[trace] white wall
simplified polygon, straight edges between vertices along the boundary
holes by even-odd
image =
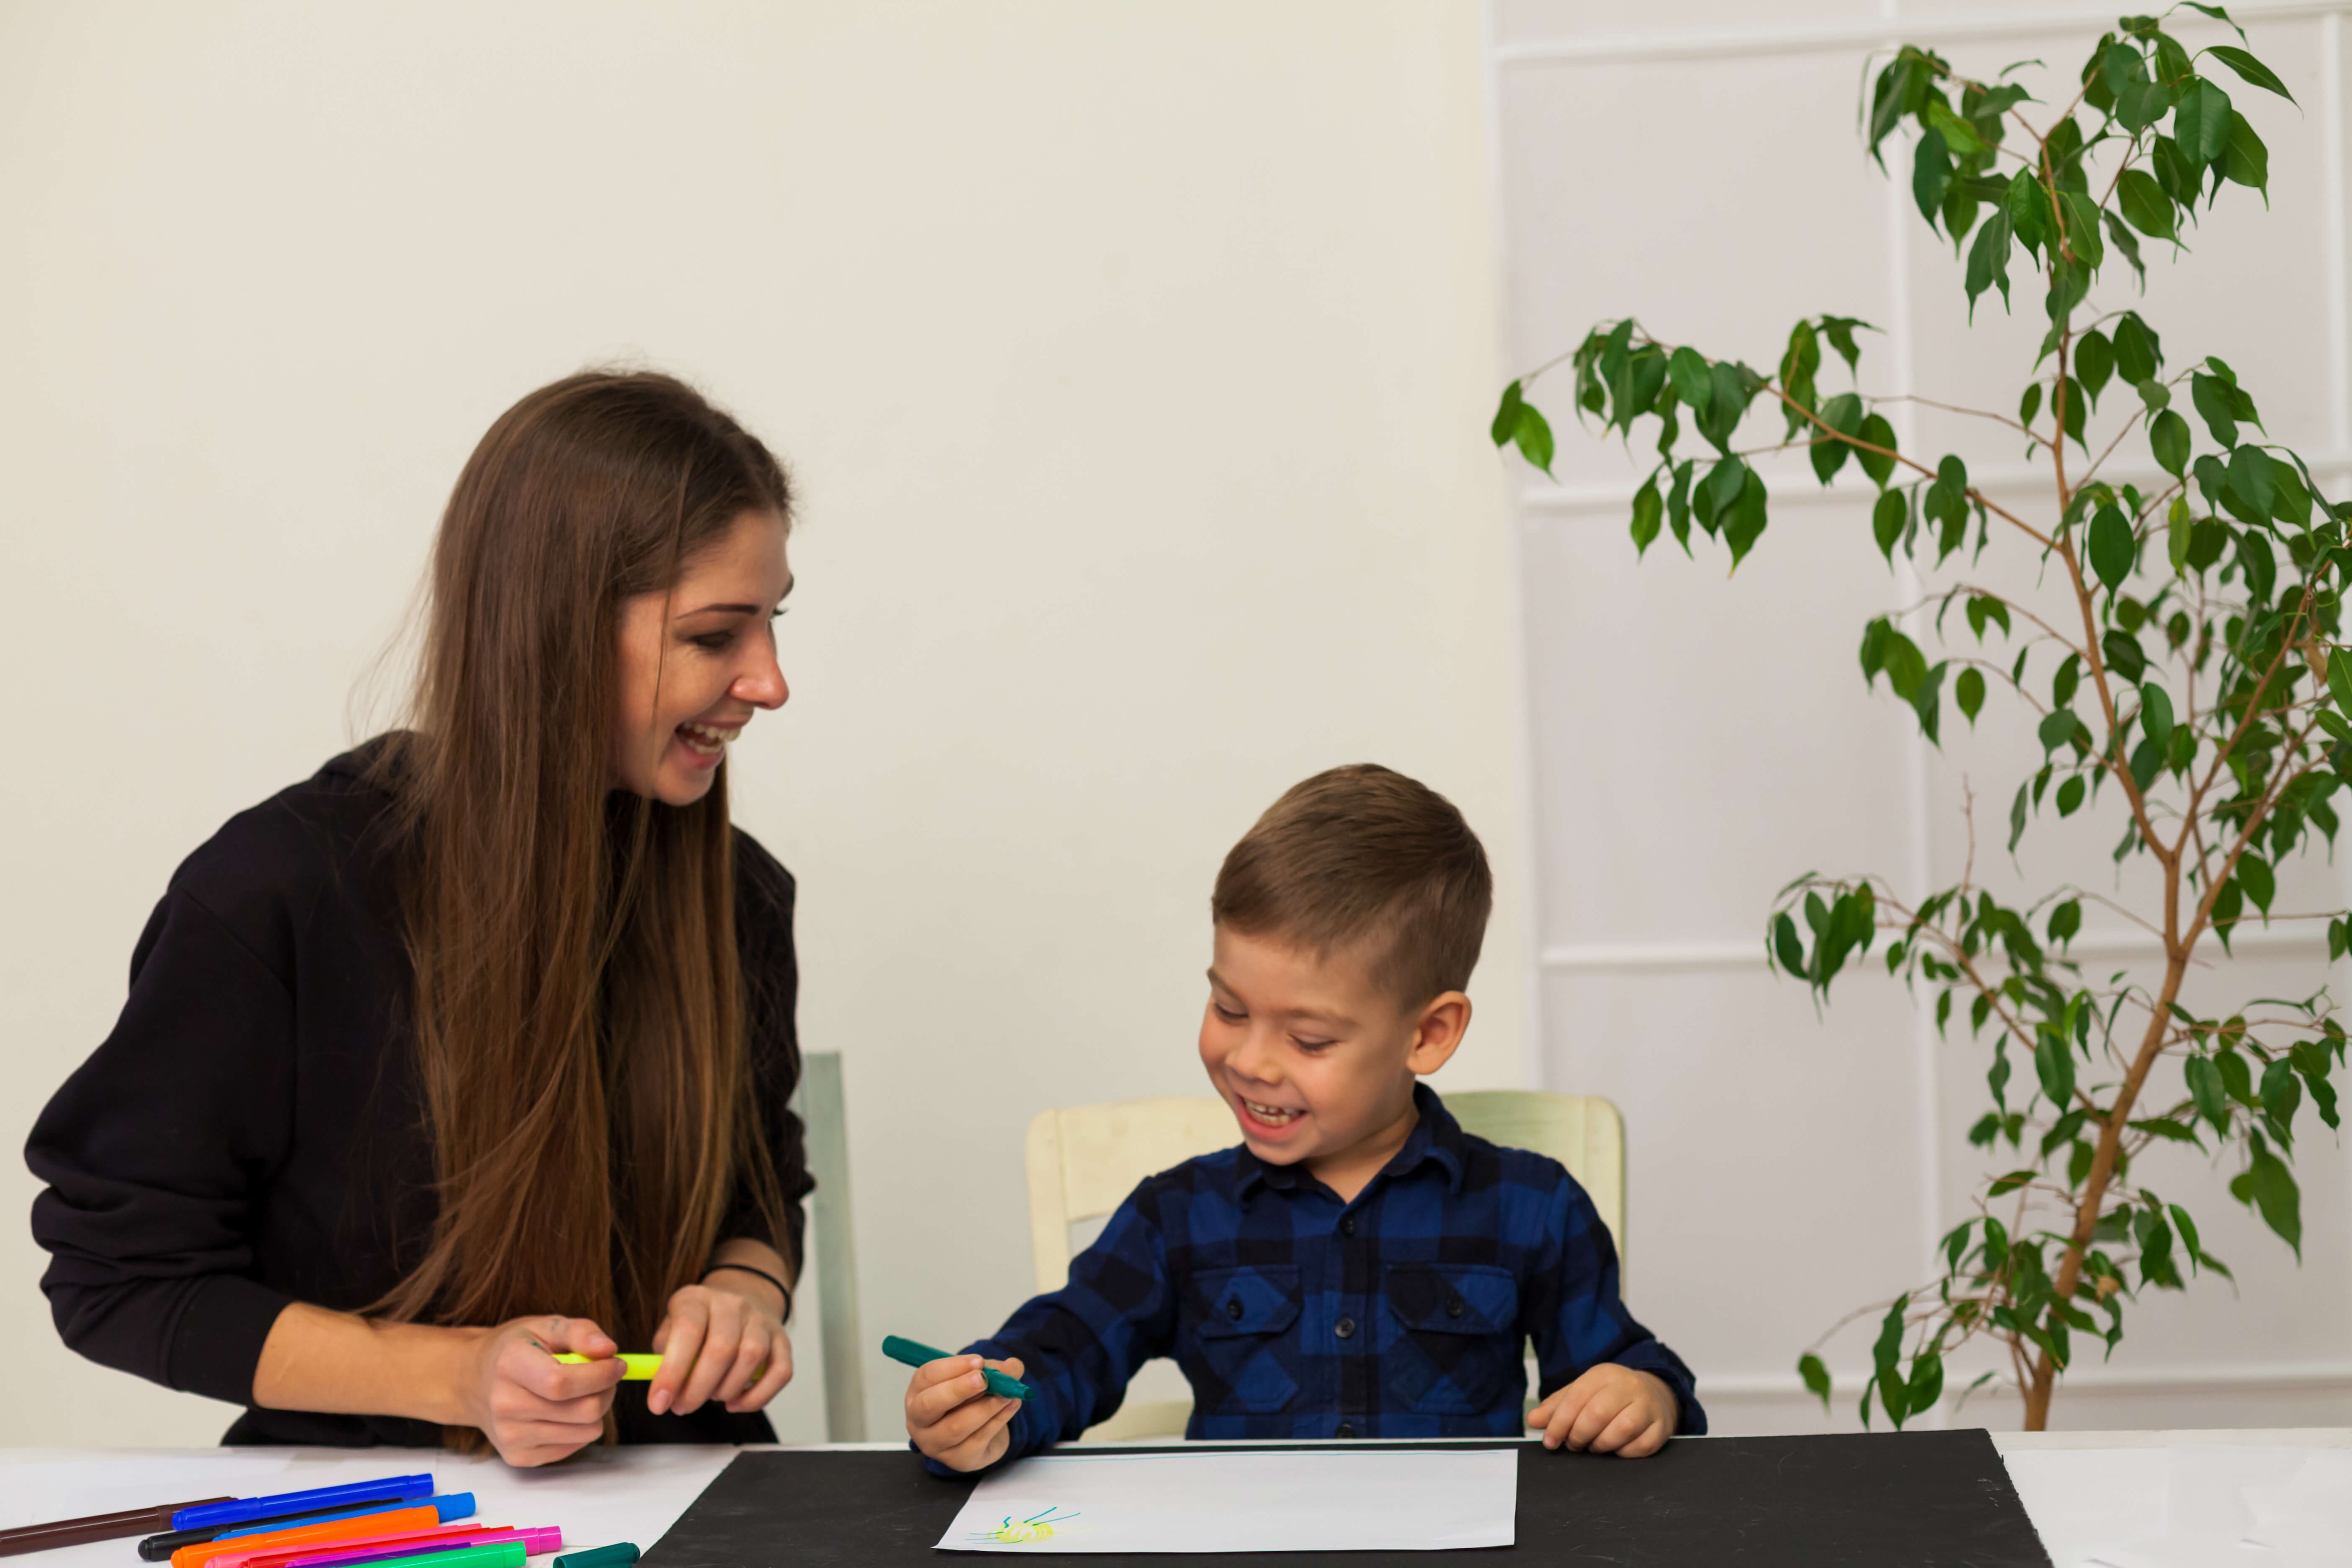
[[[63,4],[0,4],[0,540],[8,592],[0,682],[0,1057],[12,1086],[0,1142],[16,1147],[42,1100],[110,1026],[133,938],[174,864],[228,815],[306,774],[349,741],[347,701],[399,618],[448,484],[487,421],[531,385],[616,355],[692,375],[786,455],[806,498],[783,657],[796,696],[738,751],[739,814],[802,878],[805,1043],[846,1053],[866,1327],[951,1341],[989,1329],[1026,1290],[1021,1129],[1042,1105],[1194,1090],[1207,889],[1220,854],[1284,785],[1330,763],[1379,758],[1448,791],[1486,837],[1505,885],[1457,1087],[1521,1081],[1525,941],[1505,490],[1483,437],[1497,317],[1478,14],[1455,4],[539,5]],[[0,1444],[209,1442],[230,1412],[81,1363],[57,1345],[21,1218],[0,1227],[0,1340],[13,1354]],[[878,1429],[894,1427],[899,1381],[869,1370]],[[22,1215],[33,1184],[8,1161],[0,1213]],[[812,1431],[814,1374],[792,1394],[786,1431]]]
[[[1804,868],[1878,874],[1906,898],[1958,880],[1968,849],[1963,792],[1972,783],[1980,810],[1979,876],[2008,885],[1998,847],[2031,734],[1996,693],[1977,733],[1948,711],[1944,749],[1930,752],[1900,705],[1865,692],[1853,659],[1862,625],[1906,599],[1871,546],[1859,475],[1823,493],[1798,463],[1778,470],[1770,530],[1732,583],[1718,547],[1688,563],[1665,541],[1638,567],[1626,534],[1627,502],[1644,464],[1575,428],[1564,384],[1537,390],[1562,434],[1558,485],[1520,469],[1517,550],[1534,755],[1543,1073],[1551,1086],[1610,1093],[1629,1114],[1633,1306],[1694,1362],[1718,1431],[1822,1426],[1792,1371],[1797,1353],[1845,1312],[1927,1279],[1932,1238],[1963,1215],[1980,1171],[1963,1132],[1985,1107],[1988,1056],[1958,1029],[1948,1046],[1882,969],[1844,979],[1818,1019],[1801,986],[1767,973],[1759,934],[1775,889]],[[2031,57],[2073,70],[2116,9],[1838,0],[1665,0],[1638,7],[1564,0],[1498,0],[1491,48],[1514,373],[1572,346],[1593,321],[1633,313],[1663,338],[1774,366],[1799,315],[1851,313],[1886,329],[1865,339],[1863,385],[2012,410],[2040,331],[2039,291],[2024,284],[2014,320],[1988,294],[1968,329],[1957,264],[1911,206],[1906,151],[1891,183],[1865,159],[1853,128],[1866,52],[1899,39],[1930,44],[1979,76]],[[2277,437],[2326,462],[2337,496],[2352,487],[2352,399],[2346,324],[2343,6],[2232,5],[2305,110],[2229,83],[2272,150],[2271,208],[2233,186],[2177,268],[2153,245],[2145,310],[2177,365],[2218,352],[2247,378]],[[2309,1114],[2303,1119],[2304,1264],[2225,1194],[2226,1170],[2150,1155],[2141,1177],[2192,1208],[2241,1282],[2144,1298],[2111,1364],[2079,1370],[2058,1395],[2058,1426],[2254,1426],[2352,1422],[2352,1162]],[[2305,994],[2330,978],[2315,925],[2250,935],[2235,965],[2196,982],[2210,997]],[[2047,506],[2011,445],[1968,423],[1916,408],[1896,416],[1907,446],[1958,450],[2013,504]],[[2035,885],[2109,886],[2112,813],[2034,826],[2023,851]],[[2282,910],[2341,907],[2346,877],[2315,858],[2283,879]],[[1827,1352],[1843,1391],[1829,1426],[1853,1427],[1869,1333],[1853,1330]],[[2125,926],[2093,913],[2082,949],[2100,964],[2146,961],[2150,950]],[[2032,563],[1998,541],[1985,568],[2023,581]],[[2013,1425],[2013,1401],[1971,1404],[1965,1420]],[[2231,41],[2218,27],[2179,28],[2197,44]],[[2130,303],[2119,263],[2100,294]]]

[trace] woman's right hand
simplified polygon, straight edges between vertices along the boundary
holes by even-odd
[[[624,1370],[615,1342],[590,1320],[544,1316],[518,1319],[484,1331],[471,1349],[461,1398],[467,1423],[478,1428],[509,1465],[528,1468],[557,1461],[598,1440]],[[552,1355],[567,1351],[593,1358],[585,1364],[558,1363]]]

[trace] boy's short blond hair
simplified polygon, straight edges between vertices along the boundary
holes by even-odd
[[[1227,854],[1216,879],[1212,906],[1215,923],[1247,935],[1276,939],[1325,957],[1340,949],[1361,952],[1376,984],[1409,1008],[1466,986],[1478,959],[1492,903],[1492,879],[1482,845],[1456,807],[1429,787],[1384,767],[1367,763],[1337,767],[1306,780],[1286,792]]]

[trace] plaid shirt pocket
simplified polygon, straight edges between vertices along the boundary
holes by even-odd
[[[1286,1408],[1300,1391],[1293,1363],[1297,1347],[1291,1331],[1301,1312],[1300,1273],[1295,1265],[1269,1265],[1202,1271],[1189,1280],[1197,1326],[1194,1349],[1202,1375],[1191,1376],[1198,1409],[1202,1415],[1277,1413]]]
[[[1386,1269],[1386,1295],[1392,1321],[1391,1342],[1382,1347],[1383,1380],[1389,1392],[1418,1414],[1479,1415],[1494,1409],[1507,1376],[1520,1363],[1523,1336],[1517,1326],[1517,1284],[1510,1269],[1486,1265],[1392,1264]]]

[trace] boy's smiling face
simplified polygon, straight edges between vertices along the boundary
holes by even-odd
[[[1199,1042],[1202,1058],[1212,1082],[1234,1113],[1245,1143],[1256,1157],[1274,1164],[1299,1163],[1349,1201],[1402,1145],[1414,1122],[1414,1077],[1436,1070],[1454,1052],[1468,1022],[1471,1003],[1461,992],[1447,992],[1417,1007],[1403,1006],[1374,982],[1364,954],[1343,951],[1318,957],[1270,937],[1245,934],[1219,924],[1214,932],[1214,959]]]

